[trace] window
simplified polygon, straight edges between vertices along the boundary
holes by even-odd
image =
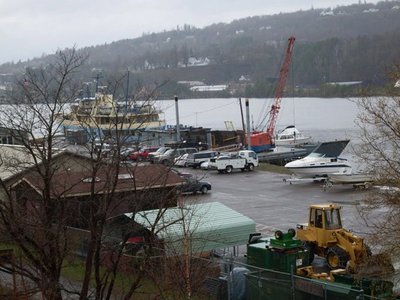
[[[216,156],[216,153],[214,152],[207,152],[201,153],[202,152],[194,154],[194,157],[195,159],[208,158]]]
[[[340,214],[339,209],[332,209],[330,210],[326,210],[325,212],[326,224],[326,228],[329,229],[339,229],[343,226],[341,226]]]
[[[189,153],[194,153],[198,151],[194,148],[188,148],[184,150],[186,151],[184,152]]]
[[[317,209],[316,212],[316,221],[315,226],[319,228],[323,228],[323,211],[321,209]]]
[[[310,223],[311,225],[315,225],[315,210],[313,207],[310,212]]]
[[[12,136],[1,136],[0,139],[0,144],[13,144],[13,140]]]

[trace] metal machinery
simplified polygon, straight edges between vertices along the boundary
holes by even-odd
[[[308,225],[302,224],[297,225],[297,239],[303,241],[305,247],[311,254],[311,262],[314,254],[326,258],[328,264],[331,269],[346,268],[350,271],[356,272],[358,267],[371,253],[370,249],[364,242],[362,238],[356,236],[351,232],[342,227],[341,216],[340,211],[341,207],[334,204],[322,204],[320,205],[311,205],[309,208],[309,216]]]
[[[247,264],[257,268],[245,274],[246,282],[246,295],[247,299],[311,300],[334,299],[368,299],[372,296],[376,299],[393,299],[393,283],[377,278],[368,278],[357,276],[347,273],[345,269],[315,271],[310,261],[310,252],[303,248],[301,241],[294,238],[296,233],[293,228],[286,233],[277,230],[274,238],[265,238],[258,234],[251,234],[247,247]]]
[[[270,149],[274,144],[273,139],[275,132],[275,128],[282,98],[289,72],[289,68],[291,61],[293,49],[294,47],[295,37],[291,36],[289,38],[284,60],[280,70],[279,78],[277,86],[275,90],[274,101],[270,108],[268,121],[267,122],[267,128],[265,132],[260,131],[256,131],[251,134],[251,143],[252,149],[256,152],[260,152]]]
[[[267,121],[268,126],[266,131],[270,137],[274,137],[275,128],[282,98],[283,97],[283,93],[286,83],[288,77],[289,69],[291,61],[293,49],[294,47],[295,37],[291,36],[288,40],[288,43],[283,64],[282,65],[280,71],[279,79],[277,87],[275,91],[274,102],[271,107],[268,122]]]

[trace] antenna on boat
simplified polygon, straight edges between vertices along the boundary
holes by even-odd
[[[84,84],[86,87],[86,92],[85,90],[86,94],[86,96],[88,99],[92,96],[91,95],[89,84],[91,83],[84,83]]]
[[[102,77],[100,73],[97,73],[96,77],[94,77],[96,80],[96,86],[95,93],[99,92],[98,91],[99,85],[100,80]]]
[[[128,69],[127,74],[127,83],[126,88],[125,103],[125,109],[126,113],[128,109],[128,102],[129,90],[130,80],[129,82],[130,78],[130,73]]]

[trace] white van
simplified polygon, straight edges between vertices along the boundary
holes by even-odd
[[[215,151],[202,151],[200,152],[189,154],[186,160],[186,166],[194,168],[198,168],[204,162],[209,162],[211,158],[213,158],[219,155],[219,152]]]

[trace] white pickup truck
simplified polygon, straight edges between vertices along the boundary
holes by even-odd
[[[253,171],[255,166],[256,168],[259,163],[257,155],[254,151],[248,150],[242,150],[236,154],[232,154],[220,155],[214,158],[211,158],[208,164],[208,169],[213,170],[217,170],[221,173],[231,173],[235,169],[239,169],[242,171],[248,170],[249,171]]]

